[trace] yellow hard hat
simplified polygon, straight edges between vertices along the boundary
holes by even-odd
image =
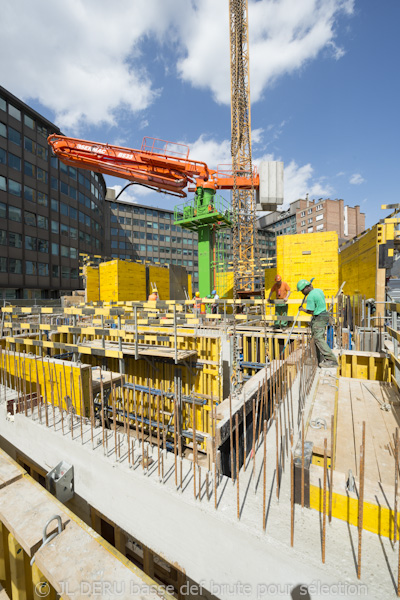
[[[200,295],[201,294],[197,291],[195,294],[196,297],[199,297]]]
[[[158,293],[158,290],[157,289],[153,289],[152,292],[153,293]]]

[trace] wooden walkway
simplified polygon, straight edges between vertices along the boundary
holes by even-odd
[[[360,451],[362,435],[362,422],[366,422],[366,437],[365,478],[371,480],[393,485],[394,477],[394,443],[396,427],[400,427],[400,403],[399,396],[394,388],[388,384],[377,381],[347,378],[341,377],[339,383],[339,391],[337,413],[337,429],[335,470],[347,474],[350,468],[354,476],[359,477]],[[382,402],[391,405],[391,410],[383,410],[374,395]]]

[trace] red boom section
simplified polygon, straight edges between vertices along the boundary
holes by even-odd
[[[108,175],[124,178],[130,181],[150,187],[156,190],[181,197],[186,197],[184,190],[189,183],[197,185],[225,189],[232,189],[234,184],[232,173],[222,173],[209,169],[206,163],[189,159],[189,150],[187,146],[153,138],[144,138],[141,149],[137,150],[52,134],[48,138],[48,142],[56,156],[65,164],[102,173]],[[247,177],[242,174],[238,174],[237,183],[238,187],[245,188],[251,187],[251,177]],[[254,172],[253,177],[253,186],[258,188],[258,176]]]

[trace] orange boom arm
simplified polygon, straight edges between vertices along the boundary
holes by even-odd
[[[123,178],[135,183],[144,185],[153,189],[181,197],[186,197],[184,190],[190,183],[202,187],[212,187],[216,189],[232,189],[234,185],[232,173],[221,173],[209,169],[206,163],[189,159],[189,150],[188,146],[151,138],[144,138],[140,150],[131,149],[122,147],[87,141],[53,134],[48,137],[48,142],[54,153],[63,163],[76,167],[100,172],[104,174]],[[250,188],[252,184],[251,177],[246,177],[238,173],[237,186],[243,188]],[[253,187],[258,188],[258,175],[253,173]]]

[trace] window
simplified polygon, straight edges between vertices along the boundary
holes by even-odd
[[[320,204],[316,206],[316,211],[324,210],[323,209],[323,204]]]
[[[58,200],[52,198],[51,201],[51,210],[58,212],[59,209],[58,204]]]
[[[9,242],[8,242],[10,247],[21,248],[22,248],[22,235],[17,233],[11,232],[9,232],[8,239],[9,237]]]
[[[6,111],[6,102],[4,98],[0,96],[0,109],[4,111]]]
[[[42,125],[38,123],[37,126],[37,131],[42,135],[47,138],[48,137],[48,133],[47,128]]]
[[[53,191],[58,191],[58,180],[57,178],[52,176],[51,179],[51,189],[55,190]]]
[[[29,236],[25,236],[25,249],[27,250],[36,251],[37,249],[37,239],[34,237]]]
[[[24,171],[25,175],[27,175],[31,177],[35,177],[36,175],[35,165],[27,161],[24,161]]]
[[[25,114],[24,117],[24,124],[30,128],[33,129],[35,129],[35,122],[32,118]]]
[[[8,139],[12,142],[20,146],[21,144],[21,134],[16,130],[9,126],[8,129]]]
[[[36,275],[37,273],[37,266],[36,262],[30,261],[25,261],[25,271],[27,275]]]
[[[8,156],[8,163],[9,167],[19,171],[21,171],[21,159],[17,156],[11,153],[9,153]]]
[[[17,222],[21,222],[21,209],[17,208],[18,207],[9,206],[8,211],[8,215],[9,220]]]
[[[322,231],[324,229],[324,225],[322,224],[321,224],[316,227],[316,231]]]
[[[37,156],[44,160],[47,160],[47,149],[39,144],[37,146]]]
[[[7,245],[7,232],[4,230],[0,230],[0,245]]]
[[[310,208],[309,208],[307,212],[308,214],[312,214],[312,210],[314,209]]]
[[[7,135],[7,129],[5,124],[0,122],[0,136],[5,137],[6,139]]]
[[[63,194],[68,195],[69,189],[68,185],[64,182],[61,181],[60,184],[60,190]]]
[[[70,258],[73,259],[77,259],[78,257],[78,250],[76,248],[70,247]]]
[[[57,169],[58,167],[58,161],[57,157],[53,156],[51,156],[50,161],[51,167]]]
[[[48,195],[42,192],[38,192],[37,195],[37,200],[39,205],[46,206],[47,208],[48,204]]]
[[[64,257],[69,257],[69,248],[66,246],[61,245],[61,256]]]
[[[47,253],[49,252],[49,244],[48,240],[44,240],[38,239],[37,242],[37,248],[38,252]]]
[[[70,227],[70,238],[73,239],[78,239],[78,230],[76,228],[72,227]]]
[[[30,152],[33,154],[37,153],[36,152],[36,143],[32,140],[29,138],[25,136],[24,139],[24,146],[25,150]]]
[[[22,260],[18,259],[14,259],[10,258],[9,261],[9,272],[11,273],[18,274],[22,274]]]
[[[48,219],[45,217],[41,215],[37,215],[37,225],[40,229],[41,228],[48,230]]]
[[[305,217],[305,211],[302,211],[300,215],[301,217]]]
[[[60,202],[60,211],[61,215],[68,216],[68,205],[62,202]]]
[[[60,169],[63,173],[68,174],[68,166],[63,163],[64,162],[59,162]]]
[[[77,190],[71,186],[69,186],[69,197],[75,200],[77,200]]]
[[[60,226],[60,230],[61,236],[69,237],[69,227],[66,225],[61,223]]]
[[[8,107],[8,111],[9,115],[20,121],[21,121],[21,114],[20,110],[15,107],[11,104],[9,102]]]
[[[301,226],[305,226],[306,225],[306,221],[304,220],[301,221]]]
[[[0,272],[5,273],[7,272],[7,259],[3,257],[0,257]]]
[[[21,184],[10,179],[8,181],[8,189],[9,193],[16,196],[21,197]]]
[[[78,277],[78,269],[76,268],[71,268],[70,275],[71,279],[77,279]]]
[[[59,233],[59,225],[57,221],[52,220],[51,223],[51,232],[57,234]]]
[[[314,232],[313,231],[313,227],[311,226],[310,228],[309,226],[307,232],[310,233]]]
[[[70,177],[76,180],[77,178],[77,172],[76,168],[69,166],[68,169],[68,173]]]
[[[48,183],[48,172],[38,167],[37,168],[37,178],[40,182],[41,181],[46,184]]]
[[[35,226],[36,228],[36,215],[32,213],[25,211],[24,216],[24,220],[26,225]]]
[[[29,201],[31,202],[35,202],[36,200],[36,191],[33,189],[25,185],[24,188],[24,199]]]
[[[58,256],[59,252],[59,245],[56,243],[52,243],[51,246],[51,251],[52,255]]]
[[[61,276],[64,278],[69,278],[70,276],[70,269],[71,268],[62,266],[61,272],[62,270]]]
[[[47,263],[38,263],[38,272],[39,276],[48,276],[49,274],[49,268]]]
[[[7,163],[7,154],[5,150],[0,148],[0,164],[2,164],[6,165]]]
[[[52,276],[55,277],[59,277],[59,266],[57,265],[52,265]]]
[[[321,214],[315,217],[317,218],[314,220],[319,221],[323,220],[324,216]]]

